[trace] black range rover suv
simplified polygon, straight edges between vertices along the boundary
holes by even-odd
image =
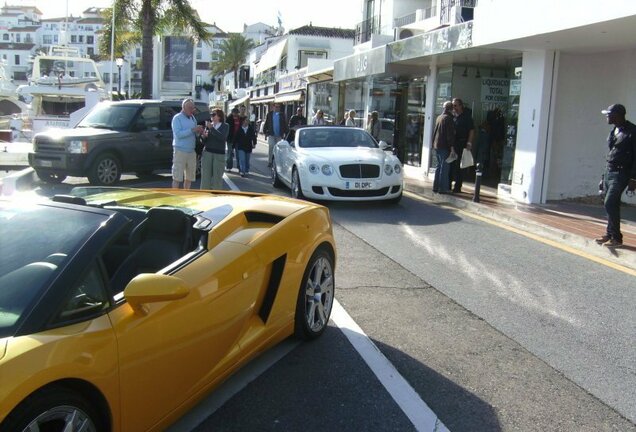
[[[118,182],[123,172],[134,172],[139,176],[150,175],[154,170],[170,168],[172,163],[172,139],[171,122],[174,115],[181,111],[181,101],[137,100],[128,100],[113,102],[103,102],[95,106],[73,129],[57,129],[36,134],[33,140],[33,152],[28,154],[29,163],[41,180],[57,184],[69,176],[87,177],[92,185],[112,185]],[[197,102],[195,114],[198,123],[202,124],[209,119],[208,107]]]

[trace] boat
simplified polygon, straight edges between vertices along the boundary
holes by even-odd
[[[17,86],[6,76],[5,67],[7,62],[3,59],[0,59],[0,130],[9,130],[13,129],[27,112],[28,108],[27,104],[19,100],[16,93]]]
[[[19,98],[25,102],[30,103],[29,116],[30,127],[33,134],[52,128],[66,128],[73,127],[81,118],[85,112],[98,102],[109,99],[108,92],[99,72],[96,63],[89,57],[81,55],[78,48],[67,46],[51,46],[47,54],[39,54],[34,58],[32,72],[28,85],[19,86],[16,91]]]

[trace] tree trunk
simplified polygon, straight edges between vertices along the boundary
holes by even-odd
[[[234,68],[233,72],[234,80],[234,88],[237,89],[239,88],[238,77],[238,68]]]
[[[155,15],[152,7],[151,0],[144,0],[142,6],[142,17],[143,21],[142,40],[142,76],[141,97],[145,99],[152,98],[153,72],[153,37],[155,25]]]

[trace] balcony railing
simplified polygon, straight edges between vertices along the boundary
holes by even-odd
[[[356,25],[356,29],[354,43],[356,45],[364,43],[370,40],[372,34],[380,34],[380,16],[375,16],[372,18],[364,21]]]
[[[433,17],[437,15],[437,4],[425,9],[419,9],[415,12],[398,18],[394,19],[394,28],[403,27],[414,23],[420,21]]]
[[[416,16],[417,14],[415,12],[398,18],[395,18],[394,21],[393,27],[396,28],[405,26],[414,23],[416,20]]]

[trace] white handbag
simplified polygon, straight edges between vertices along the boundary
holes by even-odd
[[[462,153],[462,156],[460,162],[460,168],[462,169],[470,167],[474,165],[474,160],[471,151],[468,149],[464,149]]]

